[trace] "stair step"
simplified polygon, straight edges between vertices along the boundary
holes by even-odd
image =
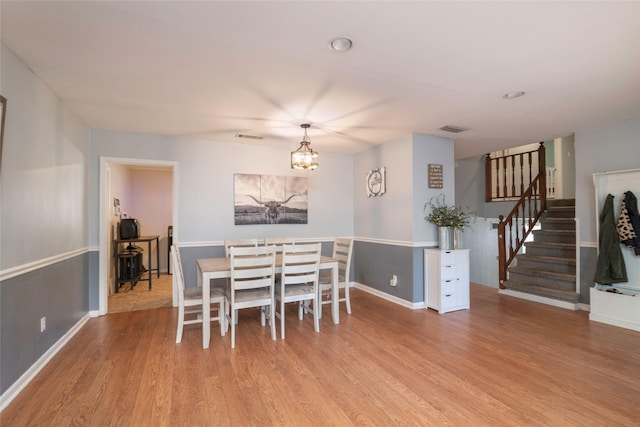
[[[559,300],[573,302],[578,302],[580,295],[574,291],[566,291],[546,288],[531,284],[508,280],[504,284],[506,289],[510,289],[518,291],[547,297]]]
[[[574,206],[575,208],[575,199],[547,199],[547,207],[564,206]]]
[[[538,256],[527,254],[516,255],[517,265],[519,267],[531,269],[542,269],[559,273],[570,274],[576,275],[576,263],[575,258],[564,258],[558,257]]]
[[[538,242],[557,243],[575,243],[576,239],[576,234],[575,230],[551,230],[542,228],[542,229],[533,231],[534,240]]]
[[[517,266],[509,269],[509,280],[527,283],[537,286],[566,291],[575,290],[576,277],[575,274],[568,274],[555,272],[546,270],[532,269],[520,267]]]
[[[575,218],[575,206],[552,206],[552,207],[548,207],[545,213],[545,216],[553,218]]]
[[[525,243],[525,249],[527,254],[538,256],[546,256],[566,258],[575,258],[576,254],[576,247],[575,243],[549,243],[532,241]]]
[[[574,232],[576,228],[576,224],[574,218],[555,218],[543,216],[540,221],[541,228],[548,230],[574,230]]]

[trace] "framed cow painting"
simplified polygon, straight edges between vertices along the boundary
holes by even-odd
[[[308,224],[308,185],[306,177],[247,174],[234,174],[234,215],[235,225],[268,224]]]

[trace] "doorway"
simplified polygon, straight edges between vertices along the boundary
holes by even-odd
[[[172,226],[172,241],[177,242],[177,207],[178,193],[177,188],[178,162],[138,159],[100,157],[100,231],[98,316],[109,313],[109,295],[115,292],[115,261],[113,257],[113,239],[117,234],[117,226],[120,220],[125,217],[141,219],[140,235],[160,235],[157,248],[153,244],[152,251],[158,251],[159,265],[148,266],[145,274],[152,274],[152,289],[163,290],[165,296],[170,295],[170,305],[175,306],[177,301],[172,279],[168,274],[168,226]],[[137,299],[138,303],[131,302],[125,303],[124,307],[150,303],[149,309],[156,303],[150,295],[147,281],[140,281],[133,287],[125,283],[120,287],[124,292],[129,293],[131,298]],[[151,269],[160,268],[161,278],[157,278],[157,270]],[[154,263],[157,256],[152,256]]]

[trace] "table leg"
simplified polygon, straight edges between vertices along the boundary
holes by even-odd
[[[209,348],[210,340],[210,280],[206,274],[200,273],[202,276],[202,290],[203,298],[202,317],[203,323],[202,327],[203,335],[203,349]]]
[[[332,305],[331,303],[332,311],[332,318],[334,324],[339,324],[339,289],[338,266],[337,262],[332,269]]]
[[[159,238],[156,238],[156,249],[157,267],[157,278],[160,278],[160,263],[159,244]]]
[[[148,261],[149,265],[148,265],[149,285],[149,290],[153,289],[152,288],[152,274],[151,255],[151,240],[149,240],[148,243]]]

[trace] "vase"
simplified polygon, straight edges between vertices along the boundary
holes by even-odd
[[[449,250],[454,249],[455,231],[454,227],[439,227],[439,248],[445,250]]]

